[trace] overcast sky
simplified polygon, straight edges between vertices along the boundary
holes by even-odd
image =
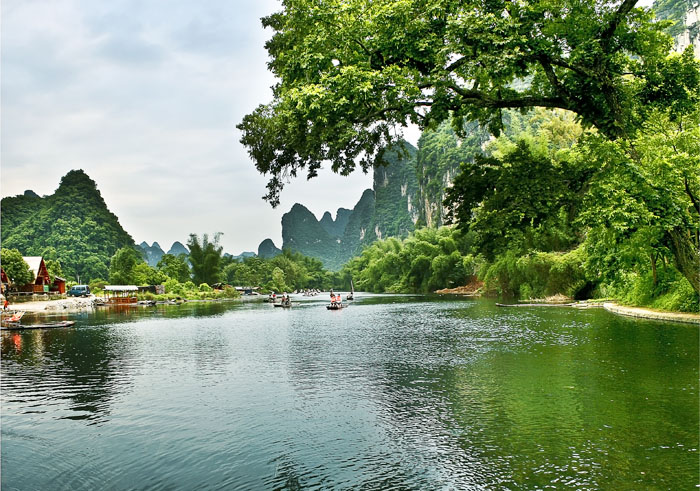
[[[175,240],[185,243],[190,233],[221,233],[225,252],[256,251],[260,242],[269,237],[281,248],[281,216],[299,201],[320,217],[326,209],[334,215],[338,207],[352,208],[365,188],[371,187],[371,176],[356,172],[349,177],[340,177],[327,170],[314,180],[295,179],[282,193],[280,206],[274,210],[261,199],[268,179],[258,174],[239,140],[241,136],[235,125],[260,103],[270,102],[273,78],[266,68],[268,57],[263,45],[272,32],[261,27],[260,18],[280,9],[278,2],[270,0],[233,1],[229,0],[185,1],[149,0],[1,0],[1,192],[3,197],[17,195],[29,188],[41,195],[53,194],[62,176],[72,169],[83,169],[97,184],[107,204],[137,243],[158,241],[166,251]]]

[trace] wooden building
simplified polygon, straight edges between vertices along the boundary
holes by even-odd
[[[27,256],[22,258],[29,266],[35,277],[34,282],[20,287],[19,290],[24,292],[43,293],[48,293],[50,288],[50,277],[42,256]]]
[[[133,304],[137,303],[137,299],[138,287],[134,285],[106,285],[104,288],[105,301],[109,304],[123,305],[124,304]]]
[[[54,279],[53,283],[50,288],[50,292],[55,292],[61,294],[65,294],[66,292],[66,280],[63,278],[56,276]]]

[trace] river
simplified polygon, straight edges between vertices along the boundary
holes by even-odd
[[[2,490],[153,489],[275,489],[338,488],[397,489],[596,489],[690,489],[699,483],[699,332],[697,326],[622,318],[605,311],[547,307],[500,309],[489,300],[360,294],[350,307],[337,312],[325,310],[326,297],[299,298],[292,309],[275,308],[261,301],[192,304],[73,314],[77,327],[2,333]]]

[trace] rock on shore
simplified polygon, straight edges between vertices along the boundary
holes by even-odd
[[[68,298],[57,300],[50,300],[34,301],[19,303],[10,303],[10,309],[14,311],[36,312],[49,311],[76,311],[89,310],[93,308],[96,297],[92,296],[88,297],[82,297]]]

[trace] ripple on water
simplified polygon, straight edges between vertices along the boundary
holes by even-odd
[[[497,309],[485,301],[427,301],[413,297],[368,297],[339,312],[326,311],[324,301],[304,301],[289,311],[251,302],[229,310],[155,310],[140,318],[106,318],[92,326],[56,333],[28,333],[17,340],[2,338],[3,487],[38,489],[281,489],[296,488],[445,489],[577,487],[588,488],[680,488],[697,480],[698,374],[698,335],[691,330],[653,324],[635,328],[602,312],[580,312],[563,309]]]

